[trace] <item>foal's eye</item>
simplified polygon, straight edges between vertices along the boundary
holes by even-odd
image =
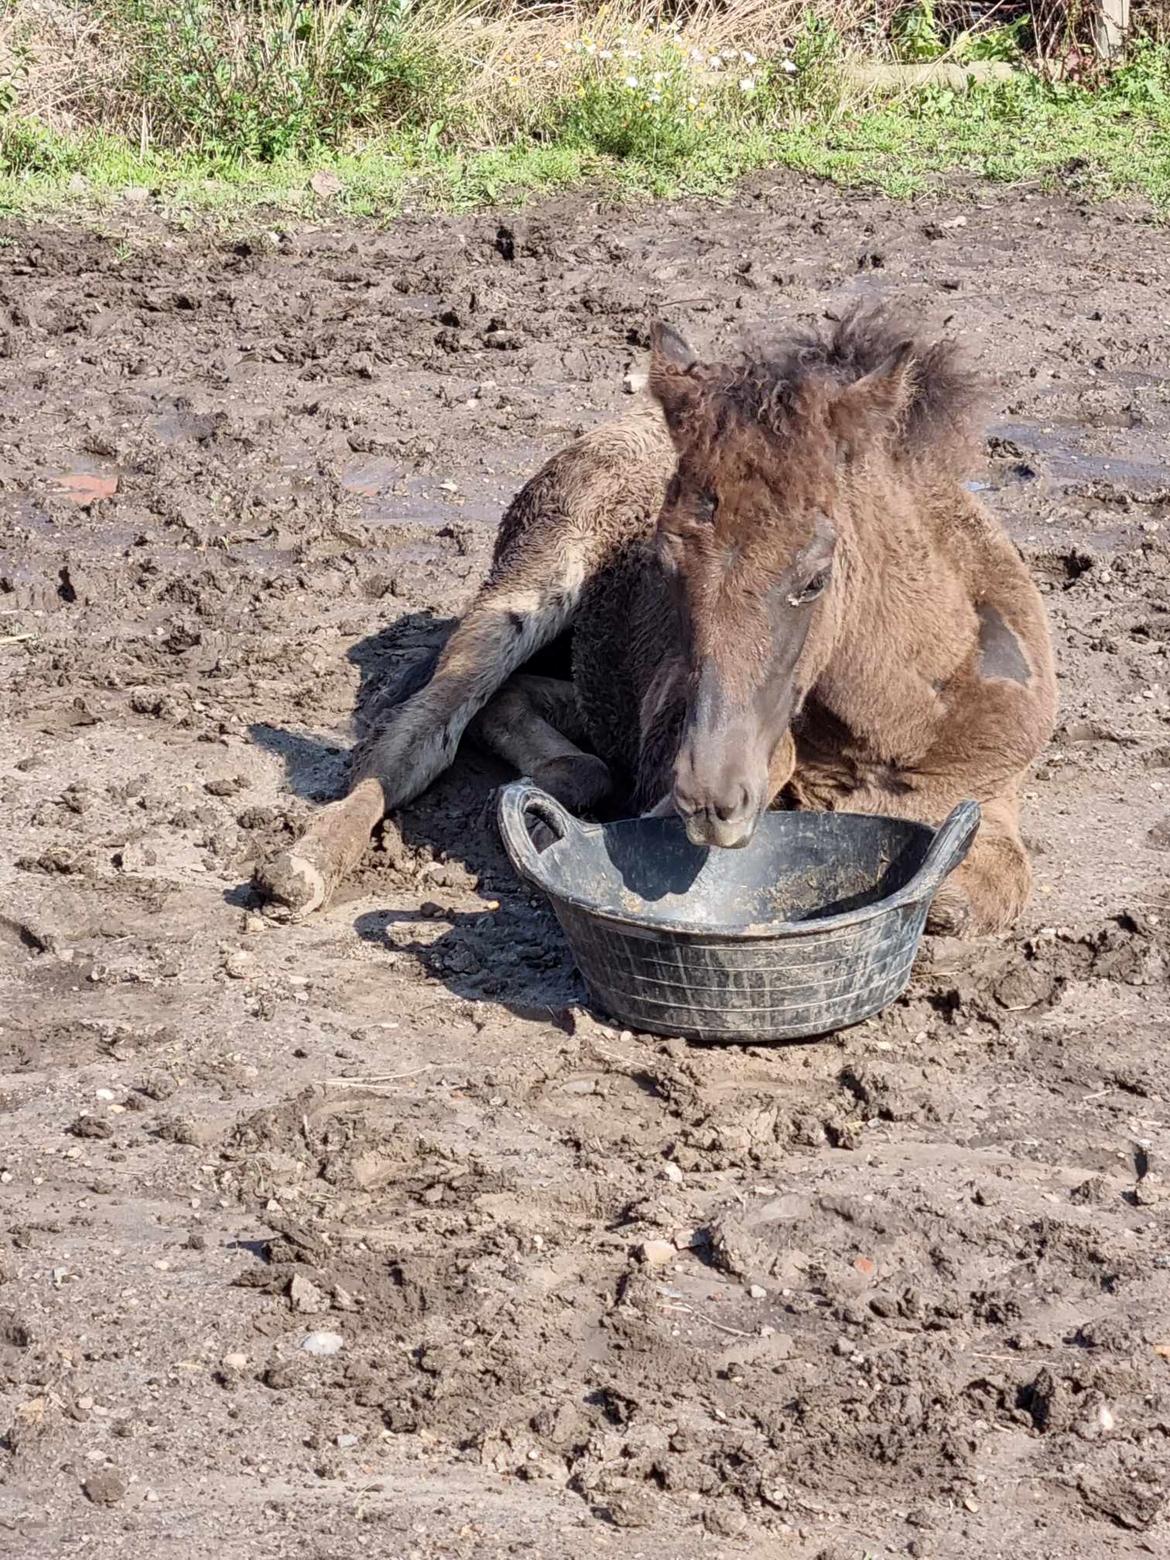
[[[821,595],[828,582],[829,576],[829,569],[824,569],[810,578],[802,589],[791,593],[787,598],[788,604],[795,607],[807,604],[811,602]]]
[[[657,553],[659,562],[665,573],[672,576],[679,571],[679,559],[680,545],[678,539],[673,533],[665,532],[660,532],[657,539]]]

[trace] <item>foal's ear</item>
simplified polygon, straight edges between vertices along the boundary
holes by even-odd
[[[834,400],[831,411],[834,430],[847,449],[852,448],[868,434],[881,437],[890,432],[904,414],[914,394],[916,383],[916,343],[907,339],[897,346],[877,368],[843,389]]]
[[[697,363],[697,357],[693,349],[680,332],[665,322],[657,321],[652,324],[650,335],[652,363],[682,372],[688,371]]]
[[[694,398],[697,388],[691,372],[698,363],[696,354],[684,337],[671,326],[659,321],[650,327],[651,353],[649,379],[650,392],[659,403],[669,424],[674,425]]]

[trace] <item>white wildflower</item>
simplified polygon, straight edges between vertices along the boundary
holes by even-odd
[[[707,62],[709,69],[716,71],[722,69],[724,63],[722,57],[718,55],[711,55]]]
[[[633,75],[625,77],[625,84],[628,88],[635,89],[638,87],[639,83],[638,78]]]
[[[750,68],[755,66],[758,61],[758,57],[749,51],[744,51],[742,58],[745,65]]]
[[[609,49],[604,49],[599,52],[599,59],[607,61],[613,59],[613,51]]]
[[[781,68],[786,74],[796,74],[798,67],[790,58],[782,63]]]
[[[740,80],[739,85],[741,92],[747,95],[753,94],[756,88],[756,84],[753,78],[748,77]]]
[[[647,102],[651,104],[658,104],[663,100],[660,92],[652,92],[648,95]]]

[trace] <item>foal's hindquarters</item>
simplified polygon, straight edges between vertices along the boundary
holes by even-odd
[[[501,521],[488,576],[436,658],[413,667],[367,711],[351,763],[349,793],[320,811],[296,845],[257,868],[256,884],[269,904],[300,918],[327,904],[339,882],[359,864],[371,834],[388,812],[414,799],[450,766],[466,731],[519,770],[530,775],[573,810],[588,809],[609,793],[613,779],[605,763],[579,746],[587,734],[571,685],[523,673],[524,664],[573,625],[585,590],[606,574],[608,562],[650,537],[674,461],[673,447],[658,407],[648,396],[640,396],[623,419],[591,431],[549,460],[518,494]]]
[[[1019,830],[1020,786],[1050,733],[1058,702],[1048,622],[1041,598],[1014,546],[980,505],[963,493],[950,497],[947,531],[951,541],[932,595],[951,632],[938,638],[947,671],[932,677],[921,646],[869,637],[861,648],[844,639],[838,654],[845,666],[832,669],[804,706],[795,726],[796,764],[784,801],[799,808],[885,814],[938,825],[958,802],[972,798],[981,804],[982,822],[969,855],[936,896],[927,921],[930,931],[955,935],[995,933],[1013,925],[1029,899],[1033,872]],[[862,654],[872,663],[859,698],[859,678],[849,676],[850,655]],[[904,632],[912,632],[912,615],[900,618]]]

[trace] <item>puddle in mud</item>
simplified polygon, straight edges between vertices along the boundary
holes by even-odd
[[[53,491],[80,508],[88,508],[93,503],[113,497],[118,490],[119,478],[117,474],[85,461],[79,461],[67,470],[53,475],[50,480]]]
[[[456,522],[495,527],[506,502],[493,493],[474,499],[459,489],[443,490],[443,484],[434,479],[406,475],[400,464],[386,457],[371,456],[344,468],[340,477],[341,486],[360,499],[363,519],[373,525],[441,527]]]
[[[1170,465],[1158,460],[1135,458],[1118,453],[1092,454],[1076,448],[1068,433],[1074,429],[1091,431],[1086,424],[1070,420],[1062,424],[1054,420],[1042,425],[1022,422],[1003,422],[990,428],[991,437],[1017,447],[1021,452],[1042,456],[1042,475],[1061,486],[1097,482],[1123,489],[1170,491]],[[1015,480],[1027,480],[1019,469]]]
[[[160,412],[147,419],[146,425],[150,433],[161,443],[168,446],[186,441],[199,443],[211,438],[226,420],[224,413],[196,413],[175,408]]]

